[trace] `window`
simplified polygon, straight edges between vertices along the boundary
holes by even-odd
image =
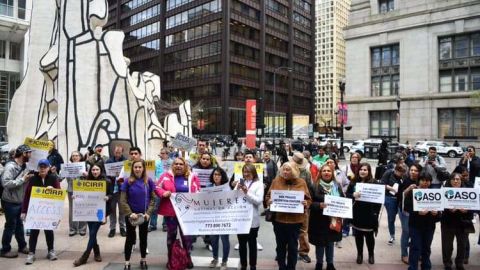
[[[14,5],[14,0],[0,0],[0,15],[8,16],[13,17]]]
[[[166,30],[189,22],[209,15],[217,12],[221,11],[221,0],[214,0],[204,4],[183,12],[167,18],[166,21]]]
[[[293,18],[294,22],[295,22],[307,28],[310,28],[311,26],[311,20],[303,16],[296,12],[293,12]]]
[[[371,48],[371,65],[372,69],[371,86],[371,96],[387,96],[398,95],[399,91],[399,63],[400,53],[398,44],[379,47]]]
[[[379,0],[379,13],[386,13],[394,10],[394,0]]]
[[[193,0],[167,0],[166,7],[167,11],[168,11],[177,7],[179,7],[186,4],[195,1]]]
[[[302,9],[307,13],[310,13],[311,11],[311,5],[308,1],[304,0],[295,0],[294,2],[295,6],[296,6]]]
[[[18,10],[17,8],[18,14],[18,18],[23,19],[27,18],[26,17],[26,0],[18,0]]]
[[[396,119],[397,111],[370,111],[370,137],[396,137]]]
[[[266,0],[266,8],[275,12],[276,13],[280,14],[282,16],[287,17],[288,15],[288,8],[274,0]]]
[[[439,42],[439,51],[440,55],[439,56],[440,60],[451,59],[452,57],[452,38],[448,37],[449,38],[441,38]]]
[[[10,59],[15,60],[21,60],[20,58],[21,54],[20,50],[21,48],[20,44],[14,42],[10,42]]]
[[[220,66],[219,62],[214,64],[211,64],[193,67],[185,69],[179,70],[174,71],[166,73],[165,76],[166,81],[183,80],[200,79],[204,79],[219,75],[220,73]]]
[[[161,40],[157,39],[155,40],[149,41],[136,46],[128,49],[124,50],[124,54],[126,57],[130,57],[137,56],[148,53],[157,52],[159,51],[160,47],[160,41]]]
[[[237,21],[233,21],[231,25],[230,26],[230,31],[234,34],[253,41],[259,41],[260,37],[260,31]]]
[[[6,50],[6,41],[2,40],[0,40],[0,58],[5,58]]]
[[[216,42],[204,44],[199,46],[190,48],[183,50],[170,53],[165,55],[166,63],[173,64],[179,63],[186,62],[198,59],[212,56],[217,55],[221,53],[221,41],[216,41]]]
[[[254,61],[259,61],[260,53],[257,49],[235,42],[231,41],[230,50],[232,55]]]
[[[274,18],[267,15],[266,18],[266,25],[269,27],[284,33],[288,33],[288,25]]]
[[[438,130],[440,138],[451,137],[473,137],[477,138],[480,134],[480,108],[455,108],[453,109],[449,108],[447,109],[438,109]]]
[[[176,45],[194,40],[201,38],[221,32],[221,21],[215,21],[203,25],[188,29],[175,33],[166,37],[165,40],[166,47],[168,47]]]
[[[126,41],[136,40],[139,39],[156,34],[160,31],[160,24],[161,23],[158,22],[147,25],[138,29],[126,33]]]
[[[134,9],[139,7],[152,1],[153,0],[131,0],[126,3],[122,5],[122,12],[127,12]]]
[[[128,18],[121,21],[121,25],[122,27],[126,27],[134,25],[150,19],[160,14],[160,5],[156,5],[154,6],[149,8],[141,12],[135,14]]]
[[[475,33],[444,37],[439,37],[439,60],[446,60],[454,58],[463,58],[476,56],[480,56],[480,32],[473,32]]]

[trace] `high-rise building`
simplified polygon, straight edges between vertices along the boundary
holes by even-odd
[[[337,124],[336,115],[338,111],[337,105],[340,100],[340,96],[339,81],[345,78],[345,50],[344,29],[348,24],[348,18],[351,0],[317,0],[315,3],[315,25],[316,29],[315,38],[315,48],[316,52],[315,61],[315,108],[316,120],[320,125],[333,126]]]
[[[458,140],[461,144],[474,143],[478,144],[480,133],[480,53],[480,2],[476,0],[427,1],[407,0],[402,1],[392,0],[353,0],[349,23],[346,33],[347,65],[346,88],[350,122],[353,128],[346,132],[346,138],[389,137],[395,140],[400,137],[400,142],[432,139],[451,141]]]
[[[0,140],[5,139],[6,133],[6,126],[8,114],[10,107],[11,100],[25,73],[26,65],[24,60],[27,48],[25,41],[25,36],[29,28],[30,14],[32,4],[31,0],[0,0]]]
[[[293,115],[308,115],[313,122],[313,68],[314,64],[313,39],[314,30],[313,23],[314,13],[313,0],[129,0],[110,0],[108,29],[122,29],[126,34],[124,45],[124,54],[131,59],[130,70],[151,71],[160,75],[162,80],[162,98],[168,101],[176,98],[192,100],[193,104],[202,101],[205,107],[201,117],[205,120],[204,129],[196,132],[208,134],[232,134],[236,131],[239,136],[245,135],[245,99],[257,99],[257,109],[262,115],[266,126],[265,135],[272,136],[276,126],[276,135],[291,136]]]

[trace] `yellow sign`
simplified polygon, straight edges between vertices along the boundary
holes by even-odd
[[[66,191],[61,189],[57,189],[32,186],[31,198],[38,198],[56,200],[63,201],[65,197],[66,193]]]
[[[244,162],[235,162],[234,165],[234,174],[237,174],[242,175],[242,169],[245,164]],[[258,176],[263,175],[264,168],[264,164],[262,163],[253,163],[254,167],[255,166]]]
[[[155,160],[147,160],[145,161],[146,167],[146,171],[149,172],[155,172]],[[132,161],[128,160],[127,160],[125,161],[124,162],[124,172],[128,175],[130,175],[130,173],[132,170]]]
[[[83,180],[75,179],[73,182],[73,191],[77,191],[96,192],[106,192],[106,181],[92,180]]]
[[[28,137],[26,137],[24,143],[26,145],[33,149],[48,151],[53,148],[53,144],[49,141],[46,141],[38,140]]]

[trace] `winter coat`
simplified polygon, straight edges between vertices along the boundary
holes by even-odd
[[[162,174],[157,182],[157,186],[155,192],[159,198],[163,198],[163,194],[167,191],[174,193],[176,192],[174,176],[173,171],[169,171]],[[161,199],[158,214],[164,216],[175,217],[176,215],[172,204],[171,203],[170,199]],[[200,191],[200,183],[198,178],[196,174],[190,173],[188,180],[189,193],[195,193]]]
[[[379,225],[378,221],[379,217],[379,213],[382,205],[368,202],[360,201],[356,201],[353,195],[357,184],[353,182],[348,186],[346,194],[348,198],[352,198],[353,202],[353,216],[352,225],[357,228],[366,230],[370,231],[371,230],[377,230]]]
[[[33,177],[31,177],[29,181],[25,190],[25,195],[23,200],[22,209],[21,213],[27,213],[27,212],[29,205],[30,198],[31,192],[33,187],[46,187],[50,186],[56,189],[60,189],[60,184],[56,175],[51,173],[47,174],[44,183],[38,173],[35,173]]]

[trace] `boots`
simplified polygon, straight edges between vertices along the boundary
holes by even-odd
[[[93,248],[94,254],[94,260],[101,263],[102,259],[100,252],[99,246],[97,243],[96,246],[95,244]]]
[[[74,264],[75,267],[78,267],[79,266],[87,263],[89,256],[91,251],[85,251],[79,259],[75,260],[73,264]]]

